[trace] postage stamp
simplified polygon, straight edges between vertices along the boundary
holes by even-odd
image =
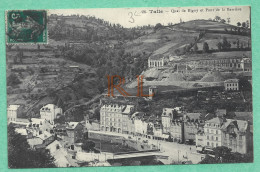
[[[47,11],[45,10],[12,10],[6,12],[6,39],[7,43],[13,44],[20,43],[47,43]]]

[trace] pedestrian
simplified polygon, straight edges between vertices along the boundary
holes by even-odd
[[[190,146],[190,150],[191,152],[191,148]]]

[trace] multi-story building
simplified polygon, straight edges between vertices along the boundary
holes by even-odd
[[[142,112],[135,112],[132,117],[134,119],[135,133],[137,135],[143,136],[147,135],[147,131],[148,123],[145,119],[144,115],[145,116],[146,115]]]
[[[126,134],[133,133],[134,133],[134,121],[131,116],[133,112],[134,108],[134,105],[127,105],[122,114],[122,133]]]
[[[52,124],[54,124],[54,118],[55,120],[58,114],[62,115],[62,109],[53,104],[47,104],[47,105],[43,107],[40,109],[40,113],[41,119],[45,119],[51,123]]]
[[[163,111],[161,116],[162,122],[161,120],[162,125],[163,133],[169,133],[170,131],[171,125],[173,120],[175,120],[179,118],[179,113],[183,112],[181,111],[181,107],[176,107],[174,108],[163,108]]]
[[[230,90],[234,91],[238,91],[239,89],[239,80],[237,79],[229,79],[225,81],[224,82],[224,86],[226,91],[230,91]]]
[[[71,144],[73,144],[80,140],[82,140],[84,135],[84,127],[81,123],[77,122],[69,122],[66,127],[67,137],[65,137],[65,140]]]
[[[210,120],[206,121],[205,120],[204,130],[205,142],[205,146],[208,147],[214,148],[220,146],[222,146],[222,141],[221,128],[224,122],[224,119],[219,117],[217,117]]]
[[[163,112],[161,116],[162,120],[163,132],[165,133],[170,132],[170,129],[173,118],[173,114],[175,110],[174,108],[163,108]],[[177,111],[176,112],[177,114]]]
[[[123,126],[124,128],[124,132],[127,132],[128,128],[130,128],[132,127],[127,125],[132,123],[131,122],[127,120],[127,117],[131,115],[134,111],[134,105],[124,105],[112,104],[110,105],[103,105],[100,110],[100,129],[101,131],[105,131],[121,133],[123,132]]]
[[[243,56],[245,57],[229,57],[213,58],[207,58],[192,60],[185,60],[187,59],[182,60],[179,62],[178,63],[189,65],[190,67],[199,69],[206,68],[215,69],[232,70],[251,71],[252,71],[252,67],[251,58],[247,57]]]
[[[9,105],[7,109],[7,113],[8,123],[12,122],[16,122],[18,114],[21,113],[21,106],[19,105]]]
[[[238,152],[244,154],[245,154],[249,151],[252,150],[252,134],[250,133],[250,129],[249,125],[247,121],[230,119],[226,119],[228,120],[223,124],[222,129],[223,136],[222,137],[222,145],[227,147],[231,149],[234,152]]]
[[[183,123],[184,127],[184,137],[185,141],[192,142],[190,141],[195,142],[196,140],[196,135],[198,132],[200,128],[200,124],[197,122],[193,122],[187,121]]]
[[[48,132],[46,131],[43,132],[43,133],[35,137],[27,139],[28,144],[29,144],[32,149],[39,149],[44,148],[54,141],[54,136]]]
[[[199,67],[206,67],[216,69],[222,68],[223,69],[242,69],[241,62],[241,57],[236,57],[232,58],[228,57],[229,58],[222,58],[214,59],[216,58],[203,59],[196,61],[199,63],[197,63]]]
[[[33,132],[33,136],[37,136],[41,134],[46,131],[51,133],[55,132],[53,131],[53,127],[46,119],[32,118],[31,118],[29,123],[28,123],[26,127],[28,131],[29,130],[32,134]]]
[[[204,139],[205,139],[204,131],[198,131],[195,136],[196,140],[196,146],[198,147],[202,147],[206,145],[203,143],[205,143]]]
[[[178,142],[181,143],[184,141],[184,126],[182,121],[173,121],[171,124],[170,131],[170,135],[173,139],[173,140]]]
[[[157,68],[162,67],[165,65],[165,58],[163,54],[158,54],[156,55],[150,56],[148,60],[148,67],[152,68],[155,67]]]
[[[241,61],[241,66],[243,70],[243,71],[247,72],[251,72],[252,70],[252,60],[249,58],[243,58]]]
[[[226,119],[218,117],[217,117],[205,122],[204,131],[205,132],[198,132],[196,135],[196,145],[198,146],[214,148],[216,147],[223,146],[230,148],[233,152],[238,152],[244,154],[245,154],[249,151],[252,150],[252,144],[253,142],[252,137],[253,139],[252,134],[250,131],[250,127],[248,121],[232,119]]]

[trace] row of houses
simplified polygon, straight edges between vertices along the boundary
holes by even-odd
[[[253,135],[251,131],[250,130],[250,125],[248,121],[233,119],[227,119],[219,117],[217,117],[212,119],[205,122],[204,129],[199,131],[196,135],[196,146],[201,148],[205,147],[209,148],[213,148],[221,146],[224,146],[229,148],[234,152],[238,152],[244,154],[245,154],[252,150],[253,142]]]
[[[241,57],[228,57],[210,58],[196,59],[194,60],[190,59],[188,60],[184,59],[180,60],[180,58],[176,57],[173,58],[178,60],[174,61],[171,57],[166,57],[165,55],[161,54],[156,54],[158,55],[153,55],[149,57],[148,62],[148,67],[151,68],[161,68],[167,65],[167,63],[168,63],[174,66],[177,65],[177,69],[178,67],[182,73],[188,73],[190,69],[201,68],[219,69],[230,70],[239,70],[243,71],[248,72],[252,71],[252,63],[251,58],[244,55]],[[186,70],[185,71],[180,68],[184,66],[186,67],[182,68]]]
[[[225,146],[231,148],[234,152],[246,153],[251,150],[252,138],[252,131],[250,131],[250,122],[242,119],[225,119],[226,113],[226,109],[219,109],[213,114],[208,114],[199,112],[191,113],[184,112],[181,107],[171,108],[164,108],[161,117],[150,116],[142,112],[135,112],[135,107],[132,105],[104,104],[100,110],[100,130],[102,131],[127,134],[145,137],[155,139],[162,139],[170,141],[174,141],[179,143],[196,144],[197,147],[208,147],[212,148],[220,146]]]
[[[72,145],[77,142],[82,141],[84,133],[86,132],[84,124],[77,122],[71,122],[61,125],[54,124],[54,119],[56,119],[58,115],[62,115],[62,109],[53,104],[47,104],[40,109],[40,118],[34,118],[28,119],[18,118],[18,115],[22,112],[22,107],[19,105],[9,105],[7,109],[8,123],[13,123],[16,127],[18,133],[25,135],[28,140],[29,145],[34,149],[43,148],[45,147],[53,141],[54,141],[54,136],[58,137],[66,142],[70,145]]]
[[[63,114],[62,109],[57,106],[53,104],[48,104],[44,106],[40,109],[40,118],[42,119],[46,119],[50,124],[54,124],[54,119],[58,118],[56,117]],[[19,123],[21,120],[22,122],[21,118],[18,118],[19,114],[20,116],[23,110],[23,107],[20,105],[9,105],[7,108],[7,119],[8,123],[12,123],[11,122],[15,123]]]

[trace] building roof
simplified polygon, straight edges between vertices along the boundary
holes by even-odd
[[[162,54],[155,54],[157,55],[153,55],[148,58],[151,60],[159,60],[163,58],[165,56]]]
[[[48,146],[45,148],[49,150],[51,155],[54,157],[56,166],[61,167],[66,167],[70,164],[66,157],[67,155],[67,153],[65,149],[64,149],[59,141],[55,140],[55,141],[48,145]]]
[[[79,123],[80,122],[69,122],[66,128],[69,129],[75,129]]]
[[[216,116],[221,116],[219,117],[223,116],[222,117],[226,115],[227,112],[226,109],[217,109],[216,112]]]
[[[132,118],[139,119],[143,121],[148,119],[150,117],[146,116],[147,115],[143,112],[136,112],[130,117]]]
[[[43,142],[44,141],[40,138],[36,137],[29,139],[27,139],[28,144],[33,147],[33,146],[42,144]]]
[[[249,121],[252,125],[253,121],[253,113],[251,112],[234,112],[235,116],[235,119],[240,120]]]
[[[193,119],[194,120],[199,120],[201,116],[201,113],[187,113],[183,115],[187,116],[185,117],[191,120]]]
[[[18,118],[17,117],[16,122],[26,123],[29,123],[29,120],[24,118]]]
[[[177,110],[174,108],[163,108],[162,118],[163,117],[168,116],[166,117],[171,117],[172,114],[175,109],[177,113]]]
[[[21,106],[19,105],[9,105],[8,108],[8,110],[16,110]]]
[[[31,118],[31,122],[27,125],[28,128],[30,124],[33,125],[34,125],[34,124],[39,126],[45,124],[47,124],[52,125],[45,119],[35,118]]]
[[[203,114],[202,112],[201,117],[200,119],[206,121],[211,119],[215,117],[216,116],[212,113],[210,113],[204,114],[206,113]]]
[[[247,130],[248,126],[248,122],[243,120],[236,120],[239,130],[239,131],[244,132]]]
[[[41,108],[42,111],[47,110],[53,110],[58,108],[59,107],[53,104],[48,104],[44,106]]]
[[[44,131],[43,133],[38,136],[37,137],[43,140],[45,140],[51,137],[53,135],[49,133],[50,132]]]
[[[248,126],[248,122],[243,120],[227,119],[226,121],[221,128],[221,129],[225,130],[226,128],[232,124],[235,125],[240,132],[245,132],[247,130]]]
[[[15,132],[20,134],[24,136],[27,136],[28,135],[28,131],[26,129],[22,128],[15,128]]]
[[[213,123],[217,124],[221,124],[225,121],[223,119],[219,117],[216,117],[210,120],[206,121],[206,123]]]
[[[229,79],[224,81],[226,83],[238,83],[240,81],[237,79]]]
[[[127,107],[125,105],[113,104],[104,104],[101,108],[102,111],[103,109],[103,108],[107,110],[109,110],[116,109],[121,111],[121,112]]]
[[[123,112],[123,113],[128,114],[132,112],[134,108],[134,105],[127,105]]]

